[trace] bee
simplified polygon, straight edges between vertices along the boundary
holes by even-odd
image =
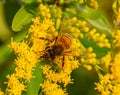
[[[72,36],[70,34],[66,33],[65,33],[61,35],[60,35],[54,40],[54,44],[50,46],[49,45],[45,48],[45,52],[44,53],[40,58],[42,58],[50,62],[55,60],[57,58],[65,54],[65,52],[66,52],[70,49],[72,42]]]
[[[58,33],[58,35],[52,42],[51,40],[51,44],[53,41],[53,44],[52,45],[48,44],[48,45],[45,49],[43,55],[39,58],[43,58],[43,59],[48,61],[49,62],[54,62],[56,58],[60,58],[58,57],[63,56],[63,61],[64,61],[64,57],[66,53],[70,51],[71,50],[69,50],[72,44],[72,36],[70,34],[66,33],[59,35]],[[41,93],[43,94],[41,95],[45,94],[40,91],[42,90],[40,87],[38,94],[39,95]],[[64,66],[64,62],[62,64],[62,68]],[[46,38],[45,40],[49,40],[48,41],[50,40]],[[44,39],[43,37],[42,39]]]
[[[51,62],[52,62],[57,58],[61,56],[63,56],[63,61],[64,59],[64,54],[70,49],[72,42],[72,36],[70,34],[66,33],[65,33],[61,35],[57,34],[59,35],[56,39],[52,40],[54,41],[53,45],[50,45],[50,44],[45,48],[44,53],[40,58],[44,58],[43,59],[48,61]],[[38,94],[39,95],[40,94],[42,89],[40,87]],[[64,65],[64,61],[62,64],[62,68]],[[47,40],[49,41],[49,39],[41,38]]]

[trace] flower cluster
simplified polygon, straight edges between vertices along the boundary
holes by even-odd
[[[98,1],[96,0],[86,0],[86,1],[91,8],[98,9],[99,5],[98,6]]]
[[[6,89],[8,94],[11,95],[21,95],[22,91],[25,91],[26,86],[22,83],[21,84],[20,78],[16,78],[18,77],[14,74],[10,75],[7,76],[8,80],[8,83],[7,81],[8,85],[7,89]]]
[[[118,8],[118,12],[116,14],[116,20],[119,21],[120,21],[120,8]],[[120,2],[119,3],[120,5]]]
[[[56,59],[55,58],[54,63],[52,63],[48,65],[48,64],[41,67],[42,69],[44,78],[45,78],[43,83],[41,85],[42,90],[41,93],[45,93],[47,95],[53,95],[57,93],[57,95],[65,95],[67,94],[65,89],[63,90],[62,90],[63,88],[59,85],[62,84],[63,84],[65,88],[69,83],[72,83],[71,75],[70,75],[72,71],[73,70],[77,68],[78,68],[79,64],[80,64],[79,61],[74,58],[74,57],[79,56],[81,51],[80,52],[81,45],[78,39],[77,39],[80,34],[78,33],[80,33],[79,29],[75,26],[72,25],[73,22],[77,22],[77,19],[75,18],[71,18],[73,19],[69,19],[65,20],[65,19],[61,21],[60,25],[57,25],[56,28],[59,26],[61,27],[57,30],[60,30],[57,32],[57,31],[56,32],[54,27],[53,25],[55,24],[48,24],[52,26],[48,28],[50,29],[44,32],[46,32],[46,37],[43,38],[48,38],[49,35],[50,40],[54,39],[57,33],[58,36],[58,32],[61,32],[60,33],[60,35],[63,33],[69,33],[71,34],[73,38],[72,40],[72,44],[69,52],[64,55],[64,61],[63,59],[63,55],[62,55]],[[38,33],[40,33],[41,30],[38,31],[36,30],[35,29],[37,29],[43,26],[41,25],[43,24],[36,24],[38,25],[36,28],[35,25],[34,23],[33,25],[31,27],[33,32],[32,33],[33,36],[35,32]],[[59,24],[58,21],[60,19],[60,15],[59,17],[57,13],[57,16],[54,16],[55,18],[59,18],[53,23]],[[51,16],[53,12],[54,14],[55,15],[55,12],[58,12],[54,10],[51,14]],[[45,45],[47,46],[45,46],[46,48],[49,44],[46,43]],[[46,17],[45,17],[43,21],[46,20]],[[39,37],[40,39],[40,37],[36,35],[38,39]],[[52,9],[51,5],[50,8]],[[61,15],[61,10],[60,13]],[[31,28],[30,31],[31,33]],[[55,63],[56,65],[53,64]],[[53,7],[55,7],[54,5]],[[34,20],[32,21],[34,22]],[[35,27],[35,28],[34,30],[34,28]]]
[[[8,82],[5,82],[9,85],[8,86],[6,90],[9,95],[21,95],[22,91],[25,90],[26,90],[26,86],[24,85],[26,82],[30,82],[29,81],[33,76],[32,77],[32,72],[35,66],[38,61],[38,56],[36,55],[34,50],[32,50],[34,49],[29,47],[29,43],[24,41],[20,42],[14,42],[12,41],[10,46],[11,50],[12,48],[15,53],[16,53],[17,57],[15,61],[15,70],[13,74],[7,76],[8,80]]]
[[[100,77],[99,75],[100,78],[100,82],[95,84],[97,85],[95,86],[98,86],[95,88],[99,91],[100,95],[112,95],[110,94],[114,95],[118,94],[119,95],[120,93],[120,74],[119,76],[120,68],[120,60],[119,62],[120,56],[120,52],[116,53],[115,56],[111,56],[113,55],[109,52],[106,56],[102,58],[101,64],[103,63],[106,68],[104,68],[104,72],[106,69],[106,73],[105,75],[101,75],[99,72]]]
[[[113,32],[113,41],[114,47],[119,48],[120,46],[120,30],[119,29]]]
[[[82,50],[86,49],[82,46],[82,45],[78,39],[78,37],[82,38],[83,37],[83,33],[82,35],[81,31],[86,31],[90,30],[86,26],[86,22],[84,21],[76,20],[78,19],[74,17],[70,19],[63,19],[60,23],[59,21],[61,18],[61,13],[60,9],[59,8],[53,9],[55,10],[51,12],[49,9],[50,7],[52,10],[52,6],[47,7],[41,4],[39,7],[39,13],[37,14],[41,15],[36,17],[32,20],[33,24],[31,26],[27,35],[28,38],[25,38],[23,41],[19,42],[13,42],[13,39],[9,47],[14,51],[17,56],[17,57],[14,63],[15,63],[15,70],[13,74],[7,76],[8,80],[8,82],[5,82],[8,84],[6,92],[10,95],[21,95],[22,91],[26,91],[27,90],[25,84],[26,83],[30,81],[30,79],[34,77],[32,74],[33,71],[38,61],[42,61],[45,58],[41,59],[40,60],[40,56],[42,56],[46,51],[45,52],[46,47],[50,46],[54,44],[54,40],[59,34],[58,35],[59,31],[61,36],[63,34],[61,33],[66,33],[66,32],[72,35],[72,44],[68,53],[64,54],[64,61],[63,59],[63,55],[62,55],[54,60],[54,62],[49,64],[45,64],[41,67],[43,71],[44,81],[41,85],[42,91],[41,93],[46,93],[46,95],[55,95],[57,92],[58,94],[57,95],[65,95],[67,94],[65,88],[69,83],[72,83],[71,74],[72,70],[73,70],[79,67]],[[55,16],[56,20],[51,17],[52,13],[56,14],[57,16]],[[61,87],[62,83],[64,86],[64,88]],[[60,12],[58,16],[58,13],[57,12]],[[79,27],[81,30],[80,32]],[[45,60],[46,62],[48,61],[46,60]],[[53,41],[52,43],[50,42]],[[56,25],[57,23],[57,27]]]
[[[113,6],[114,16],[113,23],[114,21],[115,28],[120,28],[120,0],[117,0],[113,3],[112,8]]]
[[[120,68],[120,52],[116,53],[116,54],[112,63],[111,64],[111,71],[115,81],[118,83],[120,83],[120,74],[119,76]],[[119,93],[120,93],[120,92],[119,91]]]
[[[43,90],[43,94],[44,93],[47,95],[67,95],[66,91],[62,89],[59,85],[48,80],[45,80],[43,84],[41,84]]]
[[[92,66],[94,66],[96,62],[96,55],[97,54],[93,53],[93,49],[94,48],[90,47],[84,51],[84,56],[85,57],[81,58],[81,62],[84,67],[89,70],[93,69],[92,68]]]
[[[1,90],[0,88],[0,95],[4,95],[4,94]]]
[[[40,85],[40,90],[39,94],[50,95],[68,95],[66,88],[68,84],[73,83],[73,79],[71,78],[71,74],[73,70],[77,69],[80,65],[81,66],[85,67],[87,70],[91,70],[94,65],[94,69],[99,72],[97,72],[100,78],[100,82],[96,84],[96,88],[100,93],[102,95],[110,95],[112,92],[112,95],[120,94],[120,74],[119,76],[120,68],[120,61],[119,63],[120,55],[119,49],[120,47],[120,31],[119,29],[113,33],[111,44],[108,39],[106,34],[98,31],[89,27],[86,21],[77,19],[76,17],[71,17],[63,16],[61,9],[58,6],[54,5],[46,6],[40,3],[39,7],[38,12],[35,18],[32,19],[32,23],[27,34],[27,38],[24,39],[20,42],[14,42],[12,38],[12,40],[10,45],[9,46],[14,52],[17,56],[14,62],[15,64],[15,68],[14,72],[10,75],[7,75],[7,86],[6,93],[10,95],[21,95],[23,91],[27,91],[27,87],[25,84],[29,82],[31,78],[35,78],[32,73],[36,65],[37,64],[41,64],[40,68],[42,69],[42,72],[44,80]],[[53,50],[49,51],[48,50],[54,47],[59,40],[60,37],[67,32],[71,37],[70,39],[72,43],[69,49],[68,50],[64,50],[60,56],[56,55],[51,51]],[[93,47],[91,47],[85,48],[81,40],[84,40],[90,42],[90,41],[97,45],[100,48],[115,49],[117,48],[118,51],[114,50],[110,52],[110,51],[104,56],[100,57],[102,58],[97,58],[97,53],[94,52]],[[88,1],[91,3],[88,5],[96,9],[98,8],[98,4],[96,0],[92,0]],[[52,59],[52,53],[55,58],[56,59],[48,61],[47,58],[48,58]],[[102,70],[106,74],[102,75],[101,71]],[[78,1],[83,2],[83,0]],[[104,68],[101,67],[104,66]],[[46,55],[48,54],[49,56]],[[2,93],[1,91],[0,94]]]
[[[111,49],[106,55],[102,57],[100,61],[100,65],[104,67],[105,68],[100,67],[101,70],[105,72],[104,73],[103,75],[100,71],[98,74],[99,74],[100,82],[96,83],[96,88],[100,94],[101,95],[119,95],[120,93],[120,73],[119,75],[120,69],[120,31],[119,26],[120,16],[119,18],[120,13],[119,4],[120,4],[119,0],[116,0],[113,5],[113,9],[115,13],[115,17],[113,21],[115,25],[115,29],[112,31],[111,36],[111,44],[110,49]]]
[[[112,59],[112,57],[110,52],[107,53],[109,54],[107,54],[103,57],[101,59],[100,63],[104,65],[102,66],[106,67],[104,69],[106,68],[106,70],[110,70],[109,69]]]
[[[32,76],[32,73],[36,64],[39,60],[40,54],[41,56],[43,52],[40,51],[43,51],[45,48],[45,43],[47,43],[43,40],[39,39],[41,37],[45,37],[46,39],[47,35],[47,32],[45,31],[50,30],[48,31],[53,32],[55,30],[53,25],[55,24],[49,19],[44,19],[44,20],[40,22],[40,18],[39,17],[35,17],[37,18],[33,19],[33,24],[29,30],[30,32],[28,34],[28,38],[29,36],[30,40],[24,41],[24,40],[21,42],[14,42],[12,41],[10,45],[10,48],[14,51],[17,56],[16,60],[15,61],[15,66],[16,64],[15,71],[13,74],[7,76],[8,80],[7,85],[8,83],[7,92],[10,95],[21,95],[22,91],[25,90],[26,86],[24,85],[25,83],[31,81],[29,80],[35,76]],[[38,44],[39,43],[41,44]]]
[[[96,44],[97,45],[102,48],[103,47],[105,47],[110,48],[111,46],[110,42],[109,41],[106,36],[106,34],[102,33],[101,35],[100,33],[95,30],[97,29],[93,29],[91,30],[87,33],[86,33],[85,37],[86,35],[86,39],[87,38],[91,41],[95,42]]]
[[[111,74],[107,74],[103,76],[101,76],[101,81],[95,85],[97,85],[97,86],[96,90],[97,88],[100,93],[100,95],[119,95],[120,93],[120,83],[119,83],[115,81],[113,76]]]

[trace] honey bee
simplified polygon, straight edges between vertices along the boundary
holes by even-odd
[[[53,45],[51,46],[48,45],[46,48],[44,53],[43,56],[39,57],[44,59],[51,62],[52,61],[53,61],[60,56],[61,56],[68,50],[69,50],[72,43],[72,36],[70,34],[66,33],[63,34],[57,37],[54,41],[55,41]]]
[[[43,59],[48,61],[51,62],[52,62],[57,58],[61,56],[63,56],[63,60],[64,60],[64,54],[70,49],[72,42],[72,36],[70,34],[66,33],[63,34],[58,36],[54,41],[53,45],[51,45],[49,44],[45,49],[44,54],[39,58],[43,58]],[[41,93],[43,94],[41,95],[45,94],[40,91],[42,90],[40,87],[38,94],[39,95]],[[64,66],[64,62],[62,64],[62,66]],[[48,40],[47,38],[46,40]]]

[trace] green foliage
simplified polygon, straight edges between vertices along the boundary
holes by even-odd
[[[111,27],[109,22],[107,16],[105,16],[105,15],[102,11],[93,9],[88,7],[89,6],[82,5],[81,6],[77,6],[74,10],[75,10],[73,13],[73,10],[68,12],[70,13],[68,14],[72,14],[72,15],[77,17],[81,19],[82,18],[86,20],[91,24],[96,27],[96,28],[101,30],[104,31],[106,31],[109,35],[110,33],[108,32],[111,32]]]
[[[1,52],[0,57],[0,65],[5,64],[3,63],[10,59],[13,54],[13,53],[10,49],[8,45],[8,43],[6,46],[6,44],[0,47],[0,54]],[[15,35],[13,39],[16,41],[20,41],[25,37],[27,32],[26,31],[22,31],[22,32]],[[11,42],[11,38],[8,42],[9,44]]]
[[[37,95],[39,91],[40,87],[40,85],[43,81],[42,72],[40,68],[40,64],[41,63],[37,64],[35,69],[33,73],[34,78],[33,78],[29,81],[31,82],[27,84],[27,87],[28,91],[24,93],[26,94],[23,95]]]
[[[33,0],[23,0],[21,1],[27,4],[29,4],[35,1]]]
[[[33,4],[29,4],[22,6],[16,14],[13,20],[12,25],[12,30],[16,32],[21,31],[25,29],[27,28],[25,27],[28,27],[32,20],[32,19],[34,16],[38,6],[38,3],[31,3]]]
[[[90,41],[84,39],[80,39],[80,40],[85,47],[88,48],[89,48],[90,45],[92,47],[94,52],[96,53],[98,59],[99,58],[100,58],[106,55],[110,49],[103,47],[105,48],[99,48],[94,42],[90,42]]]

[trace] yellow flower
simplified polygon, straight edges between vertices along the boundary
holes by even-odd
[[[107,55],[106,55],[101,59],[103,64],[104,64],[105,68],[109,69],[109,67],[111,64],[112,57],[110,52],[109,51]]]
[[[0,95],[4,95],[5,94],[1,91],[1,87],[0,89]]]
[[[68,95],[65,90],[63,90],[58,84],[51,82],[53,81],[46,80],[42,83],[44,84],[41,84],[43,94],[44,92],[45,94],[46,95]]]
[[[15,74],[11,74],[13,75],[9,75],[7,76],[8,80],[7,84],[8,83],[7,91],[9,94],[10,95],[21,95],[22,91],[25,90],[26,86],[22,83],[19,81],[19,77],[18,79]]]
[[[116,14],[116,20],[119,21],[120,21],[120,8],[119,6],[118,12]]]
[[[90,65],[84,65],[84,66],[87,70],[91,70],[92,68],[92,66]]]
[[[85,35],[88,40],[93,41],[101,48],[104,47],[111,48],[111,45],[109,41],[106,36],[107,35],[103,33],[103,34],[98,33],[96,30],[97,29],[93,29],[91,30],[87,33]]]
[[[97,60],[96,58],[96,54],[94,52],[93,54],[93,49],[94,48],[90,47],[89,48],[83,51],[83,58],[81,58],[81,63],[86,69],[91,70],[93,65],[95,65]]]
[[[13,81],[13,85],[17,85],[16,84],[17,81],[18,84],[16,88],[23,85],[27,82],[30,81],[31,78],[33,78],[32,73],[37,62],[39,61],[40,55],[45,48],[46,46],[46,42],[43,40],[39,39],[39,37],[46,37],[47,33],[47,30],[54,25],[52,22],[52,21],[45,19],[42,21],[41,22],[39,17],[38,17],[34,19],[33,18],[33,23],[34,23],[31,27],[29,31],[30,31],[28,35],[28,37],[29,35],[31,39],[30,41],[14,42],[12,41],[10,45],[8,46],[16,53],[17,57],[15,60],[15,66],[16,64],[15,71],[13,74],[15,79],[16,79],[16,82],[14,82]],[[6,82],[8,83],[8,87],[9,89],[7,90],[9,94],[10,93],[14,94],[17,93],[14,88],[11,86],[9,84],[10,81]],[[21,93],[23,92],[21,91],[25,89],[19,89],[19,93]],[[25,81],[20,81],[20,80],[24,80]],[[41,44],[38,44],[39,43]]]
[[[15,60],[15,69],[14,73],[8,76],[8,80],[7,85],[8,83],[8,88],[7,92],[10,94],[20,93],[21,95],[22,91],[24,91],[26,87],[27,86],[23,85],[30,81],[30,79],[34,77],[32,73],[35,67],[38,62],[43,60],[50,64],[45,64],[41,66],[43,73],[44,81],[41,85],[42,89],[42,92],[46,94],[47,95],[67,95],[66,91],[61,87],[62,83],[65,89],[69,83],[73,83],[73,79],[71,79],[71,72],[75,69],[79,67],[80,63],[80,61],[84,52],[89,52],[85,55],[87,59],[86,64],[91,64],[88,66],[86,65],[89,70],[91,69],[90,65],[96,62],[95,61],[96,54],[92,52],[92,48],[85,50],[78,38],[79,37],[83,37],[84,33],[80,32],[84,30],[85,33],[89,32],[89,27],[88,29],[87,24],[85,21],[81,21],[74,17],[68,20],[69,19],[63,19],[57,26],[55,25],[57,20],[61,20],[61,13],[59,9],[57,13],[57,8],[56,8],[53,13],[56,13],[55,18],[56,19],[53,19],[53,15],[50,9],[50,8],[54,7],[55,9],[55,6],[49,6],[47,7],[41,4],[39,7],[39,11],[38,16],[32,19],[33,24],[30,27],[28,34],[26,35],[29,37],[25,39],[20,42],[11,42],[10,47],[15,53],[17,56]],[[49,53],[46,49],[49,45],[51,49],[55,42],[57,41],[55,40],[58,35],[61,35],[65,33],[69,33],[72,37],[72,44],[69,50],[64,53],[63,55],[57,56],[57,58],[51,62],[47,62],[48,61],[43,59],[45,58],[41,58],[44,54],[48,52]],[[16,89],[13,85],[17,85]],[[60,12],[58,15],[56,14]],[[20,88],[19,90],[17,89]]]
[[[14,51],[18,55],[16,60],[15,61],[16,66],[15,71],[16,76],[19,78],[23,78],[27,80],[27,81],[31,79],[31,77],[27,78],[29,77],[26,77],[26,74],[29,74],[27,75],[32,76],[31,73],[32,75],[32,70],[35,66],[35,63],[38,62],[38,58],[34,51],[28,46],[28,43],[27,43],[23,41],[24,42],[15,43],[17,42],[12,42],[10,46]],[[13,45],[16,45],[15,49],[14,47],[13,49]]]
[[[119,49],[120,45],[120,30],[115,30],[117,31],[113,31],[113,39],[114,47],[118,47]]]
[[[54,83],[63,83],[64,84],[64,86],[67,86],[68,84],[71,83],[72,80],[71,80],[70,73],[71,73],[71,70],[69,70],[69,68],[63,69],[63,70],[61,70],[60,72],[56,72],[56,70],[55,71],[51,69],[51,66],[49,65],[42,66],[43,74],[46,79],[50,81],[53,81]],[[66,69],[68,69],[67,71]],[[69,70],[69,71],[68,70]]]
[[[104,58],[103,56],[102,61],[105,65],[108,73],[103,76],[101,74],[100,78],[100,82],[98,83],[96,83],[96,87],[97,85],[96,89],[100,92],[101,95],[111,95],[109,94],[113,95],[117,95],[115,94],[119,95],[120,93],[120,74],[119,76],[120,68],[120,61],[119,63],[120,56],[120,52],[119,52],[115,54],[115,57],[114,55],[112,59],[111,54],[112,53],[108,53]]]
[[[88,5],[93,8],[96,9],[98,9],[98,4],[97,0],[86,0]]]
[[[39,13],[42,17],[46,18],[50,18],[51,16],[51,14],[49,12],[49,8],[48,8],[42,4],[40,4],[39,7]]]
[[[111,66],[111,69],[114,79],[118,82],[120,82],[120,73],[119,75],[120,69],[120,60],[119,62],[120,58],[120,52],[118,53],[116,53],[114,60],[111,64],[112,68]]]
[[[102,95],[117,95],[115,94],[120,95],[120,83],[114,80],[114,76],[113,78],[112,74],[107,74],[103,76],[102,75],[99,83],[96,83],[97,88],[96,86],[95,90],[96,88],[100,93]]]

